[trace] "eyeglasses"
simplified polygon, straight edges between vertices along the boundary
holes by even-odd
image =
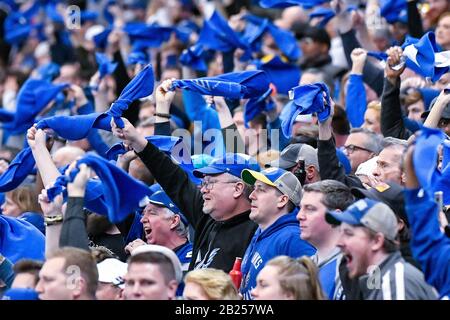
[[[344,146],[344,149],[349,153],[347,154],[351,154],[355,151],[360,150],[365,151],[370,153],[374,152],[368,149],[351,144],[352,145]]]
[[[235,183],[239,181],[226,181],[208,180],[203,180],[200,185],[200,189],[204,188],[209,191],[213,189],[214,185],[214,184],[219,183]]]
[[[438,127],[440,128],[444,128],[445,127],[450,123],[450,119],[442,118],[441,118],[438,123]]]

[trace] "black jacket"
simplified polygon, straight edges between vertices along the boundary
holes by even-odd
[[[381,131],[384,137],[392,137],[407,140],[411,135],[411,133],[408,129],[407,130],[403,121],[403,116],[400,104],[400,80],[397,80],[396,84],[394,85],[385,78],[383,92],[381,102]]]
[[[193,243],[193,252],[192,259],[189,269],[210,267],[220,269],[226,272],[231,270],[236,257],[243,257],[245,251],[248,246],[257,227],[255,223],[249,219],[249,211],[240,214],[226,221],[216,221],[202,211],[204,202],[200,191],[189,179],[186,173],[177,165],[173,163],[171,159],[152,144],[148,143],[144,150],[138,154],[144,163],[164,190],[172,200],[185,215],[196,231]]]
[[[364,188],[359,178],[351,174],[346,176],[344,167],[340,164],[336,154],[336,149],[335,144],[333,138],[327,140],[318,140],[318,159],[320,171],[320,175],[322,180],[328,179],[340,181],[349,187],[353,187]]]

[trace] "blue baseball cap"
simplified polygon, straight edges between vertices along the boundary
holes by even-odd
[[[242,171],[242,180],[248,184],[254,185],[257,180],[262,182],[275,188],[285,195],[287,195],[292,203],[297,206],[300,204],[302,192],[302,186],[296,176],[290,172],[279,168],[273,167],[264,170],[260,172],[255,171],[246,169]]]
[[[355,226],[363,226],[373,231],[382,233],[388,240],[395,241],[397,234],[397,219],[391,208],[387,205],[381,202],[370,199],[362,199],[349,206],[344,212],[336,211],[328,211],[325,216],[326,221],[330,224],[335,225],[339,225],[342,223],[346,223]]]
[[[186,227],[189,223],[186,217],[182,214],[180,210],[173,202],[169,197],[164,191],[160,190],[161,191],[157,191],[150,196],[149,201],[150,203],[168,208],[170,210],[175,214],[179,215],[181,220],[184,224]]]
[[[237,153],[227,153],[222,157],[213,159],[209,165],[200,169],[197,169],[193,171],[194,176],[198,178],[202,178],[207,175],[215,175],[224,173],[228,173],[232,175],[241,179],[241,174],[244,169],[247,169],[256,171],[260,171],[260,167],[255,158],[245,154]]]
[[[3,296],[1,300],[39,300],[38,298],[38,294],[34,289],[28,288],[12,288],[8,290],[7,290]]]

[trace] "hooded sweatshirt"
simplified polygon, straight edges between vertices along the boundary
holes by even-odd
[[[264,230],[258,228],[253,237],[250,244],[245,253],[242,265],[242,273],[243,277],[240,292],[246,300],[251,300],[251,290],[256,287],[256,278],[259,272],[269,260],[277,256],[286,255],[295,258],[305,255],[310,256],[315,253],[315,249],[307,242],[300,239],[300,230],[298,221],[296,219],[296,214],[297,210],[279,217],[274,223]]]

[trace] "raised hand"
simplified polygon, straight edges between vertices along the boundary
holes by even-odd
[[[42,190],[38,197],[38,203],[39,203],[43,213],[46,216],[50,216],[59,214],[63,213],[63,208],[62,210],[63,202],[63,196],[59,195],[55,198],[53,202],[50,202],[50,201],[47,194],[47,189],[42,189]]]
[[[84,197],[85,193],[86,186],[88,181],[91,176],[91,169],[85,164],[81,164],[79,167],[79,172],[76,176],[73,182],[68,183],[67,187],[68,195],[71,197]],[[76,165],[76,161],[74,161],[65,172],[66,176],[69,176],[70,172],[74,169]]]
[[[403,72],[405,68],[405,64],[402,65],[402,60],[403,52],[401,48],[396,46],[388,49],[386,53],[387,53],[388,57],[385,69],[385,74],[389,81],[393,82],[397,81],[397,80]]]
[[[357,48],[352,51],[351,55],[352,65],[352,74],[362,74],[364,66],[367,56],[367,51],[361,48]]]
[[[122,118],[124,124],[124,128],[119,128],[115,123],[113,118],[111,121],[111,125],[112,133],[117,137],[122,140],[127,147],[131,147],[133,149],[137,152],[141,152],[147,144],[147,140],[143,136],[139,134],[135,127],[125,118]]]

